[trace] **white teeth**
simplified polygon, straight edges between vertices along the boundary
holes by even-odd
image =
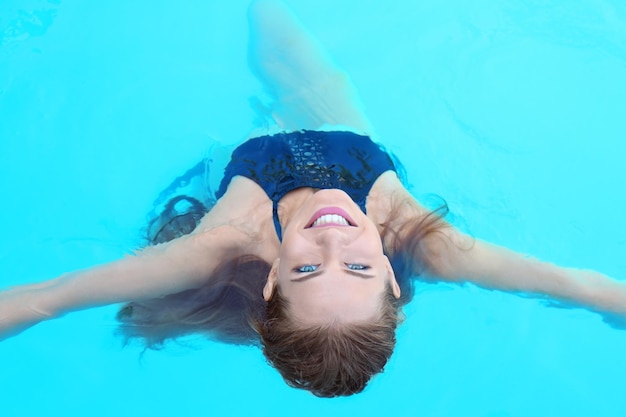
[[[337,224],[349,226],[349,222],[343,217],[335,214],[330,214],[328,215],[324,215],[319,218],[313,223],[312,227],[318,226],[326,224]]]

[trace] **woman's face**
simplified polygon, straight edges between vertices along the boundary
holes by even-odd
[[[299,322],[318,324],[334,321],[347,322],[368,320],[376,316],[384,292],[390,284],[397,298],[400,292],[387,257],[383,253],[382,243],[376,226],[343,191],[333,189],[317,191],[293,214],[283,231],[283,237],[278,259],[274,263],[264,290],[264,299],[269,300],[276,286],[280,286],[281,293],[289,302],[289,310]]]

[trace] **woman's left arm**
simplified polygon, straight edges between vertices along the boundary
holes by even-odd
[[[604,320],[614,325],[626,326],[626,281],[619,281],[597,272],[589,270],[559,267],[468,236],[450,227],[428,235],[420,245],[420,256],[431,274],[444,280],[456,282],[471,282],[483,288],[541,296],[546,296],[567,306],[580,307],[603,314]]]
[[[148,248],[134,256],[127,256],[119,260],[84,270],[64,274],[57,278],[43,282],[21,286],[0,291],[0,340],[17,334],[41,321],[58,317],[73,311],[110,304],[156,298],[194,288],[198,288],[213,279],[212,273],[224,260],[246,253],[244,244],[247,235],[228,225],[218,227],[182,236],[169,242]]]

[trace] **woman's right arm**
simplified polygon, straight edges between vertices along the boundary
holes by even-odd
[[[167,243],[148,248],[132,256],[128,256],[117,261],[81,271],[68,273],[50,281],[17,287],[0,292],[0,340],[12,336],[45,319],[55,318],[72,311],[110,304],[154,298],[201,286],[219,264],[227,257],[235,256],[240,252],[242,234],[230,226],[220,226],[209,230],[184,236]]]
[[[422,234],[418,244],[412,246],[412,258],[418,261],[415,273],[425,273],[426,279],[460,283],[471,283],[483,288],[539,297],[553,301],[564,307],[577,307],[600,313],[605,320],[615,327],[626,328],[626,281],[614,279],[596,271],[558,266],[467,235],[441,219],[431,224],[430,231]],[[424,221],[430,217],[434,220],[438,219],[417,201],[394,178],[396,192],[407,201],[408,210],[400,215],[400,224],[412,219]]]

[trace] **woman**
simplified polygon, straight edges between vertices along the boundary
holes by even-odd
[[[361,391],[373,375],[382,370],[393,350],[400,306],[412,300],[412,278],[419,277],[456,282],[471,282],[486,288],[548,296],[559,302],[591,309],[614,321],[626,319],[626,285],[595,272],[562,268],[537,261],[462,234],[444,221],[445,208],[429,212],[406,191],[397,175],[398,165],[367,136],[373,134],[349,81],[281,3],[273,1],[255,1],[250,8],[250,65],[275,101],[268,110],[281,133],[254,137],[235,150],[220,186],[214,206],[198,221],[204,205],[190,197],[175,197],[150,227],[153,246],[116,262],[0,293],[0,337],[9,337],[45,319],[57,317],[74,310],[112,303],[128,302],[119,315],[125,336],[142,338],[148,346],[158,346],[166,339],[200,331],[230,343],[261,343],[267,357],[290,385],[310,390],[320,396],[350,395]]]

